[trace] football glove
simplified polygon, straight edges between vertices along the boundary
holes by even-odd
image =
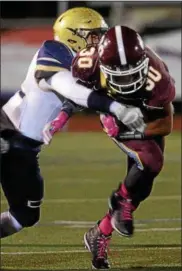
[[[110,115],[100,114],[100,120],[103,126],[103,130],[107,133],[107,135],[111,137],[115,137],[117,136],[119,132],[119,128],[117,124],[116,123],[115,118]]]
[[[61,111],[57,118],[50,122],[46,124],[43,130],[42,135],[44,144],[46,145],[50,144],[51,141],[54,134],[62,129],[67,122],[69,118],[69,116],[66,112],[62,111]]]

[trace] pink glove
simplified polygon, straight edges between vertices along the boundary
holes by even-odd
[[[51,141],[54,134],[62,129],[67,122],[69,118],[69,116],[66,112],[62,111],[61,111],[57,117],[52,121],[46,124],[43,130],[43,138],[44,144],[48,145]]]
[[[117,136],[119,132],[119,128],[116,123],[115,120],[115,118],[110,115],[106,115],[102,114],[100,115],[100,119],[104,127],[104,131],[108,134],[108,136],[112,137],[116,137]]]

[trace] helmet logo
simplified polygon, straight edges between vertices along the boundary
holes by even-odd
[[[70,39],[68,39],[68,43],[69,41],[72,45],[73,44],[77,43],[77,41]]]

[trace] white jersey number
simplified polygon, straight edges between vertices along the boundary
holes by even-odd
[[[152,67],[153,66],[149,66],[149,68],[147,82],[146,90],[148,91],[152,91],[154,88],[157,82],[159,82],[162,78],[162,76],[160,72]]]
[[[79,58],[77,63],[79,68],[91,68],[93,65],[93,60],[92,56],[94,55],[96,48],[92,47],[88,50],[89,49],[83,49],[79,54],[80,58]]]

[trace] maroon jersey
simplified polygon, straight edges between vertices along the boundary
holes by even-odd
[[[146,119],[150,120],[152,115],[155,119],[161,117],[161,111],[163,106],[168,103],[173,101],[175,94],[175,86],[174,79],[170,75],[167,66],[159,56],[153,52],[150,48],[146,47],[146,54],[149,59],[149,63],[148,78],[145,85],[142,88],[142,89],[130,95],[129,99],[123,100],[119,94],[110,89],[105,79],[101,73],[99,67],[99,57],[98,52],[96,47],[90,47],[79,52],[74,59],[72,65],[72,70],[73,76],[79,79],[82,83],[88,87],[93,88],[97,90],[102,91],[116,100],[126,104],[140,107],[143,111],[145,113]],[[159,108],[159,111],[157,108],[155,111],[155,107]]]
[[[150,98],[149,100],[148,98],[148,104],[152,106],[161,107],[170,102],[172,102],[175,96],[175,84],[174,79],[170,76],[169,71],[166,64],[159,57],[154,51],[147,47],[146,48],[146,52],[147,56],[149,59],[149,67],[148,78],[147,83],[145,87],[145,90],[150,92],[150,90],[152,94]]]
[[[96,47],[92,47],[84,49],[76,55],[72,62],[72,71],[73,77],[78,78],[85,86],[97,89],[101,87],[100,84],[100,74],[99,61],[99,57],[98,52]]]

